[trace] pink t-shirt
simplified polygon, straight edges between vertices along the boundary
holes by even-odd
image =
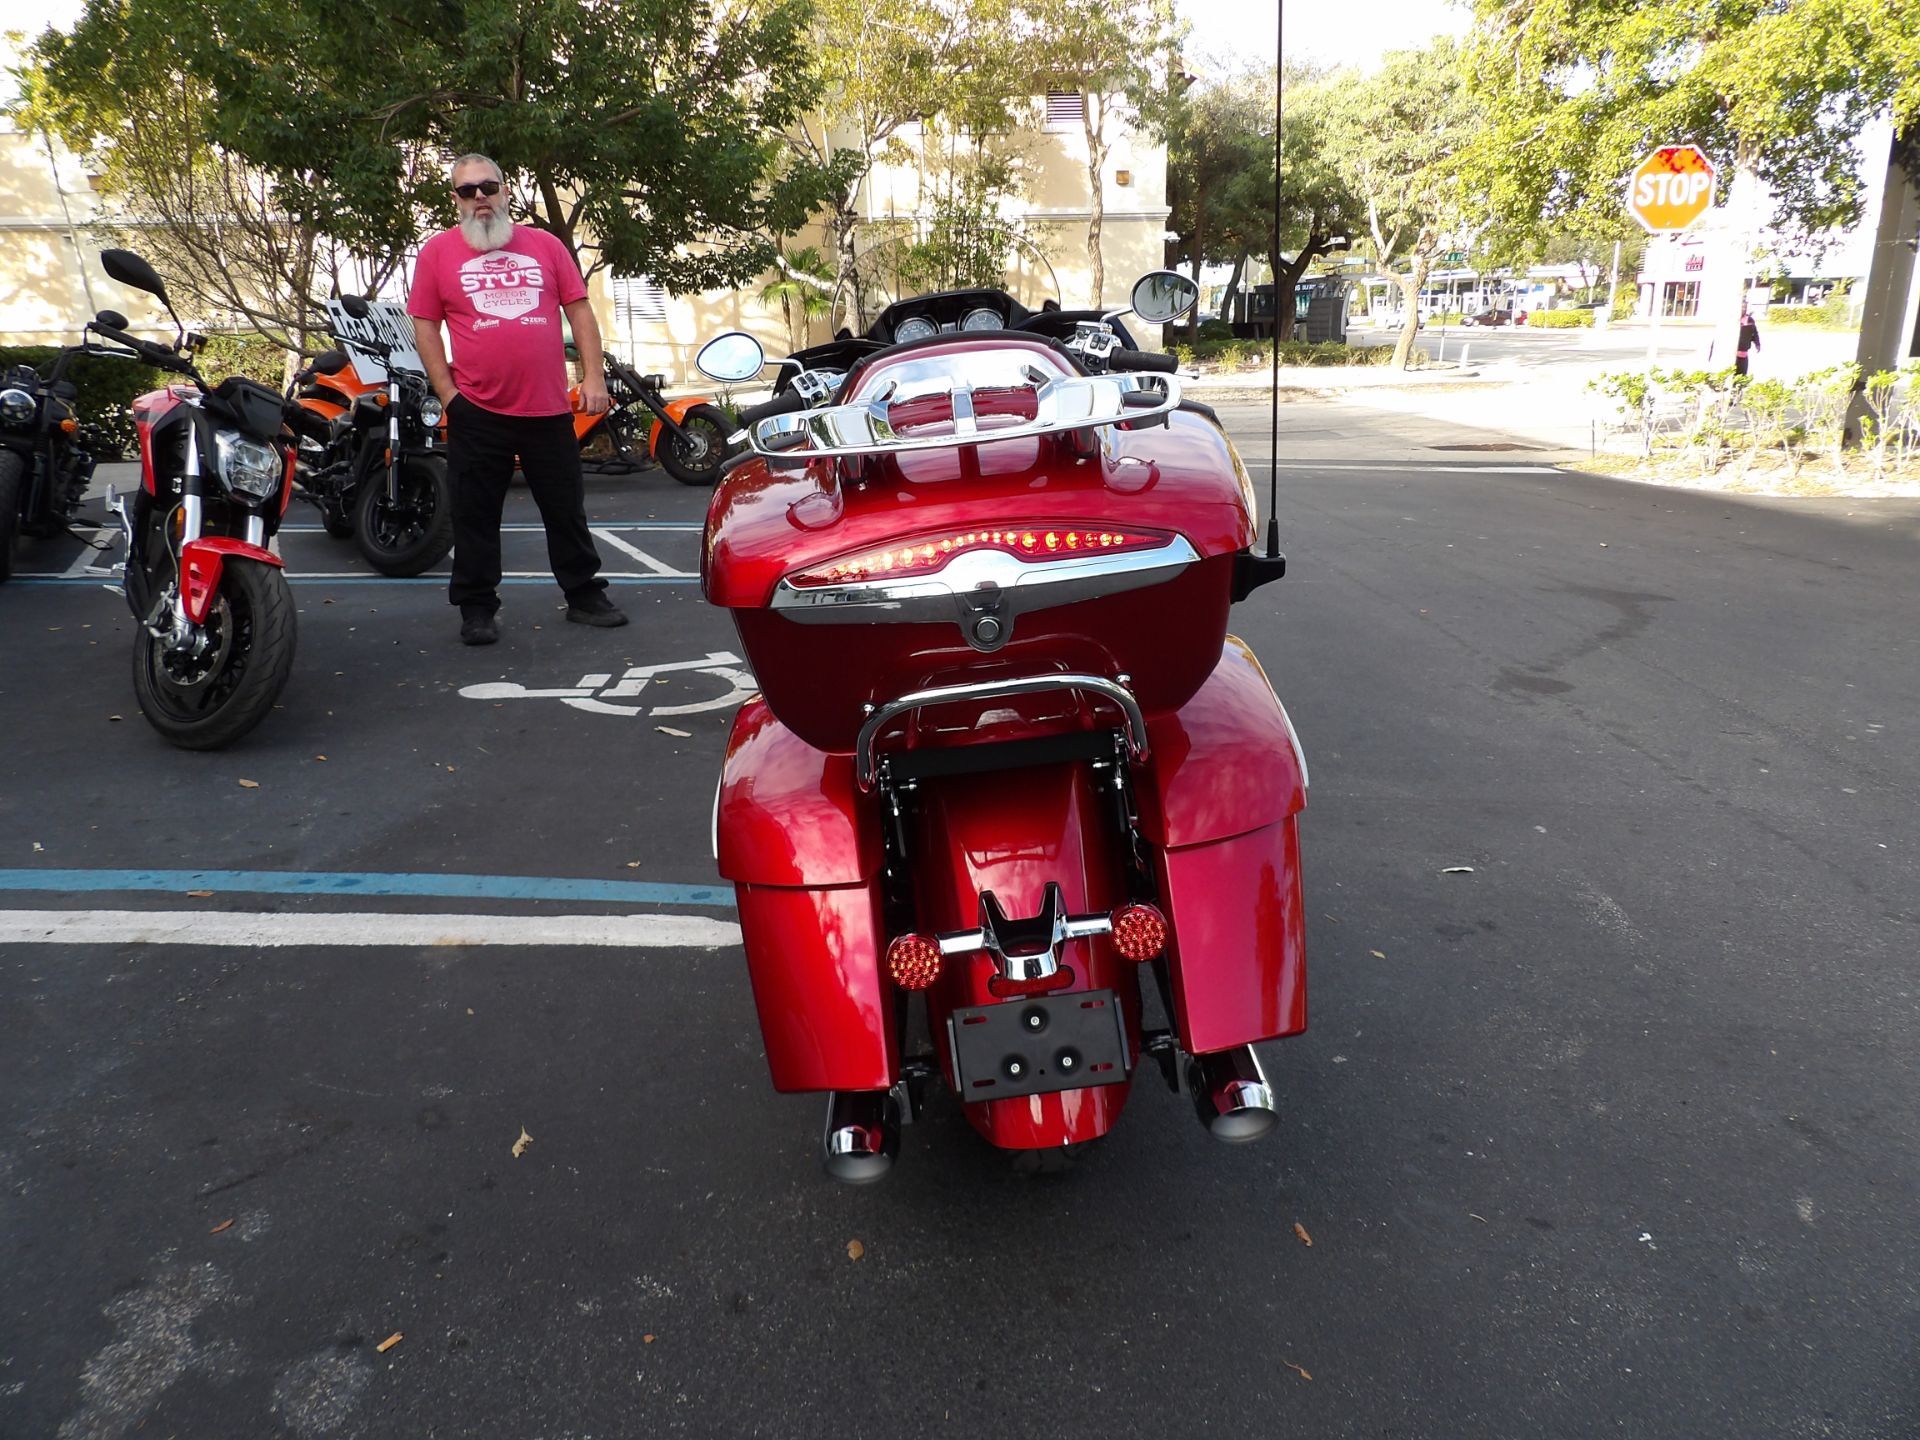
[[[447,324],[453,378],[460,393],[488,411],[519,416],[552,416],[570,412],[560,308],[587,295],[580,271],[565,245],[547,231],[516,225],[504,247],[485,253],[474,251],[457,228],[432,236],[420,250],[407,307],[409,315]]]

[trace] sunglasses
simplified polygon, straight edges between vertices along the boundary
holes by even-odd
[[[471,200],[478,196],[492,197],[502,190],[502,182],[495,180],[480,181],[453,186],[454,193],[462,199]]]

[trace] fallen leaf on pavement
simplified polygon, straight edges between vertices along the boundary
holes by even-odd
[[[850,1260],[859,1261],[865,1253],[863,1243],[856,1239],[848,1241],[847,1248],[847,1255]]]
[[[641,868],[644,863],[640,860],[632,860],[625,863],[625,868]]]
[[[209,1234],[217,1235],[232,1227],[235,1221],[230,1218],[210,1229]]]
[[[533,1137],[522,1127],[518,1140],[512,1146],[511,1153],[514,1158],[519,1158],[531,1144]]]
[[[1298,1373],[1304,1380],[1311,1381],[1312,1377],[1310,1373],[1302,1367],[1292,1362],[1283,1361],[1287,1368],[1291,1369]]]
[[[113,714],[108,717],[110,722],[118,722],[122,721],[123,717],[117,714]]]
[[[385,1353],[403,1340],[403,1332],[395,1332],[375,1347],[377,1353]]]
[[[319,754],[315,757],[317,761],[326,761],[328,757],[323,754]]]
[[[1375,958],[1386,959],[1384,952],[1375,949],[1368,952]]]
[[[653,1344],[657,1336],[651,1333],[643,1334],[643,1344]]]
[[[239,779],[238,784],[243,788],[260,788],[259,782],[251,779]]]
[[[655,726],[657,732],[678,738],[690,738],[690,732],[667,726]]]
[[[1297,1236],[1304,1245],[1311,1248],[1313,1244],[1311,1237],[1304,1225],[1296,1221],[1293,1227]]]
[[[1469,1217],[1483,1224],[1489,1223],[1484,1217],[1472,1212],[1468,1212]]]
[[[1446,867],[1439,873],[1446,874],[1470,874],[1475,873],[1473,866],[1456,866]]]
[[[214,891],[210,889],[196,889],[186,892],[189,897],[198,898],[208,898],[214,895]]]

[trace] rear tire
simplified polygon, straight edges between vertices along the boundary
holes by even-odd
[[[255,561],[227,560],[208,619],[212,654],[205,665],[168,654],[164,644],[142,626],[136,630],[132,676],[138,705],[149,723],[169,742],[184,750],[219,750],[253,729],[270,710],[291,673],[296,641],[295,607],[281,569]]]
[[[670,475],[684,485],[711,487],[717,480],[728,453],[728,437],[733,428],[724,412],[712,404],[701,404],[691,408],[680,422],[684,437],[663,428],[657,458]]]
[[[25,461],[18,453],[0,450],[0,583],[12,577],[13,557],[20,518],[20,505],[25,476]]]
[[[359,551],[375,569],[388,576],[411,577],[427,571],[450,551],[453,541],[453,522],[447,466],[444,457],[415,455],[403,460],[399,483],[400,503],[396,508],[387,501],[385,468],[376,469],[361,479],[352,531]]]

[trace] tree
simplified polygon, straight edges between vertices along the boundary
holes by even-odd
[[[215,101],[206,84],[184,69],[174,43],[174,27],[153,9],[105,12],[70,37],[49,31],[27,66],[19,123],[56,134],[99,167],[99,187],[113,207],[100,228],[111,242],[135,248],[154,264],[175,296],[204,322],[250,327],[285,350],[305,352],[311,332],[326,327],[325,297],[341,289],[377,289],[398,257],[387,255],[360,264],[322,234],[314,219],[289,207],[267,174],[212,142]]]
[[[780,277],[763,288],[758,296],[762,304],[780,306],[792,349],[800,350],[809,343],[811,322],[826,316],[832,308],[830,290],[823,287],[834,278],[833,265],[814,247],[808,246],[794,251],[783,252],[779,263]],[[795,327],[796,314],[801,322]]]
[[[1105,168],[1122,122],[1141,130],[1164,133],[1173,101],[1184,80],[1179,67],[1179,45],[1185,29],[1175,21],[1171,0],[1024,0],[1016,46],[1034,71],[1034,90],[1076,91],[1081,94],[1090,208],[1087,250],[1091,279],[1090,306],[1103,304],[1105,275],[1102,242]]]
[[[1229,285],[1229,303],[1249,255],[1244,236],[1259,233],[1273,205],[1270,182],[1264,197],[1255,193],[1259,186],[1242,183],[1247,175],[1272,177],[1271,107],[1253,77],[1243,75],[1197,85],[1183,94],[1173,106],[1168,128],[1167,192],[1170,209],[1169,227],[1179,238],[1171,244],[1171,262],[1190,261],[1196,285],[1206,264],[1233,262],[1235,270]],[[1198,334],[1198,305],[1188,316],[1189,334]]]
[[[1376,267],[1394,277],[1405,297],[1406,319],[1392,363],[1403,369],[1410,359],[1419,321],[1419,296],[1438,252],[1448,245],[1468,246],[1484,226],[1484,201],[1460,170],[1458,157],[1482,126],[1479,108],[1468,94],[1456,44],[1443,36],[1426,49],[1391,53],[1371,78],[1341,72],[1328,80],[1324,111],[1327,143],[1340,171],[1364,209]],[[1405,272],[1394,272],[1392,266],[1405,262]]]
[[[786,153],[779,134],[796,123],[815,90],[802,0],[626,0],[618,5],[559,0],[481,0],[403,8],[370,0],[288,0],[271,7],[206,0],[94,0],[74,33],[76,46],[125,15],[171,25],[182,68],[214,96],[210,140],[268,175],[277,202],[360,254],[403,253],[419,236],[423,218],[452,219],[441,165],[414,163],[467,151],[490,153],[516,183],[517,219],[554,233],[590,273],[604,266],[684,291],[739,284],[765,269],[776,249],[771,236],[796,231],[829,190],[832,177]]]
[[[826,226],[836,268],[834,287],[850,290],[854,320],[865,324],[868,268],[861,265],[858,239],[864,226],[858,205],[861,187],[903,129],[941,117],[977,135],[1009,128],[1012,111],[1029,93],[1008,41],[1012,0],[816,0],[812,34],[820,86],[815,117],[794,125],[789,141],[808,166],[833,177],[827,196]]]
[[[1488,194],[1503,247],[1521,249],[1560,229],[1593,229],[1618,219],[1624,179],[1648,149],[1690,140],[1731,167],[1731,191],[1743,196],[1761,183],[1775,196],[1774,224],[1804,235],[1858,221],[1864,192],[1856,139],[1869,117],[1889,108],[1899,129],[1920,118],[1920,42],[1909,0],[1478,0],[1469,63],[1474,90],[1488,108],[1489,127],[1464,160]]]

